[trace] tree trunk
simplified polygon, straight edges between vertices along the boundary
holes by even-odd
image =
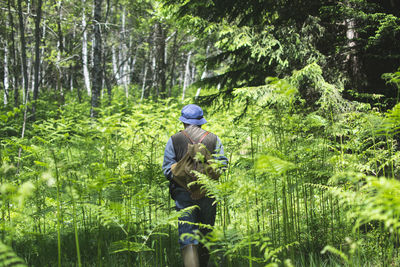
[[[46,76],[45,73],[45,69],[43,66],[43,60],[45,52],[45,47],[43,46],[41,47],[40,60],[40,65],[41,67],[39,72],[39,76],[40,84],[43,86],[45,83],[44,77]],[[42,31],[41,36],[42,34],[42,40],[46,40],[46,20],[42,21]]]
[[[117,55],[116,51],[115,46],[112,46],[111,48],[112,58],[112,62],[114,78],[116,80],[117,84],[119,84],[120,76],[119,78],[118,62]]]
[[[205,65],[203,72],[200,79],[202,80],[206,78],[207,78],[208,74],[207,75],[208,70],[207,69],[207,65]],[[202,87],[199,87],[196,93],[195,98],[197,100],[201,92]],[[209,53],[210,45],[207,45],[206,52],[206,58],[208,57]]]
[[[175,66],[177,50],[177,37],[178,33],[176,31],[174,36],[173,43],[173,44],[171,56],[171,62],[170,79],[170,83],[168,93],[168,97],[171,97],[172,93],[172,89],[175,84]]]
[[[21,134],[21,138],[25,138],[24,137],[26,127],[27,117],[27,104],[29,99],[28,90],[28,76],[27,67],[26,48],[24,20],[23,16],[22,7],[22,0],[17,0],[18,6],[18,13],[20,30],[21,48],[22,74],[23,72],[23,83],[24,89],[23,87],[24,97],[23,102],[25,106],[24,107],[24,114],[22,127]],[[17,175],[18,173],[19,175],[20,161],[22,151],[22,149],[20,146],[18,153]]]
[[[131,62],[130,63],[130,67],[128,78],[128,83],[131,84],[133,79],[132,78],[134,71],[135,73],[135,69],[137,58],[138,53],[138,49],[136,46],[135,53],[135,54]],[[132,47],[132,44],[130,44],[130,47]]]
[[[147,66],[147,61],[144,66],[143,73],[142,89],[141,94],[141,100],[140,98],[141,102],[144,98],[145,94],[146,81],[147,77],[147,71],[148,67]]]
[[[201,77],[201,80],[205,79],[207,76],[207,67],[205,66],[204,70]],[[196,100],[199,96],[202,88],[200,87],[199,87],[196,93],[195,98]]]
[[[88,96],[92,95],[91,94],[90,78],[89,74],[88,65],[88,45],[87,28],[85,11],[84,7],[82,14],[82,26],[83,30],[82,43],[82,58],[83,74],[85,87],[87,91]],[[82,4],[84,5],[86,1],[82,0]]]
[[[182,101],[184,100],[187,87],[189,86],[190,80],[190,60],[192,52],[193,51],[189,51],[187,58],[187,60],[185,70],[183,86],[182,95]]]
[[[9,71],[8,56],[9,58],[8,46],[7,39],[4,43],[4,81],[3,79],[4,87],[4,96],[3,101],[4,105],[6,105],[8,104],[9,94]]]
[[[100,95],[102,84],[103,79],[102,66],[102,45],[100,25],[101,21],[102,4],[102,0],[95,0],[94,5],[94,36],[95,44],[94,42],[93,65],[93,73],[92,71],[93,78],[93,82],[91,104],[91,117],[97,117],[98,113],[96,109],[100,107]]]
[[[42,0],[37,0],[36,12],[35,25],[35,55],[34,72],[34,76],[33,97],[33,101],[32,110],[33,120],[35,120],[36,108],[36,103],[35,103],[38,98],[39,88],[39,82],[40,60],[40,55],[41,33],[40,24],[42,13]]]
[[[165,37],[165,30],[163,29],[163,25],[159,22],[158,21],[155,25],[154,39],[155,47],[155,52],[156,66],[155,70],[156,74],[155,76],[156,80],[157,91],[160,95],[162,99],[166,97],[166,86],[165,67],[166,69],[165,52],[166,52],[165,45],[166,40]]]
[[[153,93],[156,98],[158,97],[158,93],[157,82],[157,78],[156,61],[156,49],[155,45],[152,45],[152,52],[150,57],[152,61],[151,69],[152,73],[152,83],[151,87],[152,91],[154,90],[155,92]]]
[[[27,62],[26,49],[25,30],[23,14],[22,9],[22,0],[17,0],[18,5],[18,9],[19,25],[20,31],[21,51],[22,70],[23,76],[23,87],[24,97],[23,101],[25,105],[28,101],[29,96],[28,95],[28,79]]]
[[[190,78],[190,83],[188,84],[191,84],[195,82],[196,70],[196,66],[194,65],[193,64]]]
[[[11,52],[10,50],[11,54],[10,69],[12,70],[13,82],[13,86],[12,84],[14,95],[14,106],[18,106],[19,104],[18,75],[17,61],[16,54],[15,38],[14,27],[14,19],[11,10],[11,6],[14,6],[14,1],[12,0],[8,0],[8,16],[10,27],[10,34],[11,48],[10,46]]]
[[[358,38],[358,34],[356,30],[356,22],[354,18],[349,18],[345,20],[346,31],[347,45],[347,55],[345,61],[348,67],[348,71],[349,71],[353,86],[359,87],[361,80],[361,70],[360,61],[357,54],[357,48],[356,39]],[[351,8],[351,3],[348,2],[345,4]]]
[[[58,14],[57,19],[57,29],[58,39],[57,44],[58,48],[57,55],[57,64],[56,62],[57,70],[57,91],[59,91],[60,95],[60,102],[62,103],[64,102],[63,81],[63,74],[60,65],[61,60],[61,56],[64,50],[64,37],[61,26],[62,17],[61,6],[61,0],[59,0],[56,6],[56,10]]]
[[[129,94],[127,81],[128,70],[129,66],[128,65],[128,53],[126,43],[126,36],[125,31],[126,33],[126,26],[125,28],[126,22],[126,13],[125,6],[122,11],[121,23],[122,27],[121,26],[120,43],[120,63],[121,61],[120,75],[121,79],[120,84],[123,85],[125,93],[126,99],[130,98],[129,97]]]
[[[74,87],[74,64],[71,62],[69,65],[69,78],[68,76],[69,86],[70,91],[72,94]],[[73,30],[72,36],[72,40],[75,40],[76,34],[76,25],[74,25]],[[73,41],[70,40],[68,43],[69,50],[71,51],[73,46]],[[44,37],[44,32],[43,35]]]
[[[107,56],[105,53],[105,51],[103,51],[102,60],[103,81],[103,83],[102,87],[106,86],[107,87],[108,105],[111,105],[112,99],[112,88],[109,77],[107,69]],[[107,0],[106,5],[106,13],[104,21],[106,21],[103,23],[107,24],[110,12],[111,12],[111,9],[110,0]],[[106,38],[102,38],[104,43],[103,42],[103,47],[105,47],[107,46],[106,42]]]

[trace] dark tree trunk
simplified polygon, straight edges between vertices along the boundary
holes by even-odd
[[[10,39],[11,43],[10,52],[11,56],[10,65],[11,72],[13,83],[12,81],[12,86],[14,93],[14,105],[16,106],[20,105],[19,104],[18,75],[17,61],[16,56],[15,36],[14,27],[14,19],[11,10],[11,6],[15,7],[14,6],[14,1],[12,0],[8,0],[8,14],[10,29]]]
[[[27,64],[26,49],[25,30],[23,14],[22,9],[22,0],[18,0],[18,13],[19,21],[21,48],[22,71],[23,72],[24,88],[25,96],[24,103],[25,105],[28,101],[28,77]]]
[[[57,90],[60,93],[59,98],[60,103],[64,103],[63,79],[63,74],[59,65],[59,62],[61,58],[61,56],[64,51],[64,37],[61,26],[61,2],[59,2],[55,4],[55,8],[57,13],[57,30],[58,40],[57,44],[58,46],[57,71]]]
[[[102,58],[103,61],[103,63],[102,65],[105,84],[107,88],[108,101],[108,105],[111,105],[112,99],[112,86],[111,86],[109,77],[107,71],[107,57],[104,52]],[[111,9],[110,0],[107,0],[106,4],[107,4],[105,19],[104,20],[106,24],[111,11]],[[106,47],[106,44],[103,46]],[[105,43],[105,40],[104,41]]]
[[[166,66],[165,57],[165,30],[163,29],[163,25],[159,22],[157,22],[155,26],[155,43],[156,49],[155,54],[156,52],[156,85],[158,89],[159,94],[161,98],[165,98],[166,96],[166,79],[165,70]]]
[[[103,77],[102,66],[102,44],[100,27],[102,7],[102,0],[95,0],[94,13],[94,41],[93,64],[92,75],[93,79],[92,86],[91,109],[91,117],[97,117],[98,113],[97,108],[101,107],[100,106],[100,95],[102,84]]]
[[[11,56],[11,62],[10,67],[12,75],[13,85],[12,85],[14,92],[14,105],[17,106],[19,105],[19,101],[18,80],[18,75],[17,60],[15,50],[16,50],[15,43],[14,22],[14,18],[11,11],[11,6],[14,7],[14,0],[8,0],[7,4],[8,10],[8,20],[10,24],[10,37],[11,45],[10,50]]]
[[[34,74],[34,78],[33,99],[33,103],[32,110],[33,120],[35,120],[36,109],[36,105],[35,101],[37,100],[39,91],[39,82],[40,60],[40,53],[41,33],[40,24],[42,13],[42,0],[37,0],[36,14],[35,25],[35,53]]]
[[[173,43],[172,51],[171,56],[171,62],[170,77],[170,81],[168,93],[168,97],[171,97],[172,93],[172,89],[175,84],[175,66],[177,50],[177,40],[178,32],[176,32],[174,36]]]
[[[22,0],[18,0],[18,9],[19,25],[20,29],[21,49],[22,71],[23,72],[24,86],[25,97],[24,102],[25,107],[24,108],[24,114],[21,134],[21,138],[24,138],[26,126],[27,118],[27,105],[29,96],[28,93],[28,77],[27,66],[26,47],[24,21],[22,9]],[[19,174],[21,153],[22,153],[22,149],[20,146],[18,154],[17,174]]]

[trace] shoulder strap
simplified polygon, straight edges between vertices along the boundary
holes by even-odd
[[[204,139],[209,133],[207,130],[201,137],[198,142],[198,143],[202,143],[202,142]]]
[[[198,142],[195,142],[183,129],[182,133],[189,139],[192,144],[196,144],[201,143],[204,139],[209,133],[207,130],[200,138]]]

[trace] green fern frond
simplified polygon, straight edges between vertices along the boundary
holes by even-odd
[[[1,242],[0,243],[0,267],[23,267],[27,267],[27,266],[21,258],[17,256],[13,250]]]

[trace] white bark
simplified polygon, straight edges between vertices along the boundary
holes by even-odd
[[[119,67],[117,69],[118,73],[118,78],[117,83],[118,85],[122,85],[123,73],[122,61],[123,61],[122,43],[121,38],[119,42],[120,44],[118,50],[118,56],[116,60],[118,64],[117,66]]]
[[[167,65],[168,61],[166,60],[168,59],[167,55],[168,57],[167,52],[168,52],[167,45],[169,41],[176,33],[176,32],[175,30],[172,34],[165,39],[165,43],[164,56],[164,62],[165,66]]]
[[[5,42],[4,47],[4,98],[3,102],[5,106],[6,105],[8,104],[9,88],[9,77],[8,62],[8,58],[9,54],[8,49],[7,42]]]
[[[43,20],[42,18],[42,26],[43,24],[42,31],[42,36],[43,40],[46,40],[46,20]],[[41,80],[42,78],[42,84],[46,83],[45,82],[44,80],[45,74],[45,67],[41,67],[40,69],[40,73],[39,76]],[[43,45],[41,49],[40,64],[40,66],[43,66],[43,61],[45,57],[44,55],[45,51],[45,46]]]
[[[27,57],[27,61],[28,79],[28,88],[27,90],[28,94],[28,98],[34,87],[34,83],[33,74],[34,68],[32,60],[33,60],[33,57],[29,56]],[[33,49],[30,49],[30,54],[33,55],[34,55],[34,53]]]
[[[205,67],[203,72],[201,76],[201,80],[205,79],[207,76],[207,67]],[[200,86],[197,90],[195,97],[196,100],[199,96],[202,88]]]
[[[154,45],[152,56],[151,55],[152,61],[152,71],[153,75],[152,82],[152,87],[154,88],[156,85],[157,78],[156,65],[156,48]]]
[[[195,82],[196,68],[193,64],[192,69],[190,83],[191,84]]]
[[[120,62],[122,62],[121,68],[121,75],[120,73],[121,80],[121,84],[123,85],[125,93],[126,98],[128,99],[129,95],[128,86],[128,74],[129,70],[128,57],[125,34],[126,28],[126,11],[125,6],[122,11],[121,22],[122,27],[121,30],[121,37],[120,58]]]
[[[346,19],[346,23],[347,27],[346,36],[348,40],[348,46],[351,48],[355,46],[356,45],[355,40],[354,40],[356,36],[355,27],[355,20],[353,19]]]
[[[61,96],[63,96],[62,84],[61,80],[62,76],[62,72],[60,67],[61,57],[61,49],[59,48],[57,51],[57,60],[56,65],[58,72],[58,76],[57,89],[60,93]],[[61,1],[58,1],[58,10],[60,11],[59,14],[59,18],[60,24],[63,19],[62,17],[61,6]],[[58,47],[62,46],[61,45],[59,38],[57,38],[57,47]],[[65,43],[65,39],[61,40]]]
[[[128,82],[130,85],[131,81],[131,74],[134,73],[135,69],[135,65],[137,60],[138,48],[136,48],[134,57],[130,65],[129,73],[128,78]],[[131,48],[131,45],[130,46]]]
[[[141,101],[143,100],[144,96],[145,88],[146,84],[147,72],[147,64],[146,62],[144,67],[143,74],[142,88],[141,97]]]
[[[203,72],[201,76],[200,80],[202,80],[208,77],[208,74],[207,65],[205,65]],[[202,88],[200,87],[199,87],[196,93],[195,98],[196,100],[199,96]],[[211,45],[207,45],[206,52],[206,57],[208,57],[210,46]]]
[[[190,61],[192,52],[191,51],[188,53],[187,60],[185,70],[184,80],[182,94],[182,101],[184,100],[187,87],[189,86],[190,80]]]
[[[95,37],[93,33],[91,36],[91,47],[90,64],[91,68],[93,68],[94,62],[94,48],[96,44],[95,45],[96,41],[95,43]],[[95,1],[93,1],[92,10],[92,18],[94,18],[95,12]],[[93,31],[94,33],[94,29],[95,25],[93,25]],[[86,0],[82,0],[84,1]]]
[[[117,55],[116,51],[115,46],[112,46],[112,60],[113,70],[113,74],[117,83],[118,84],[119,84],[120,76],[119,77],[118,64]]]
[[[70,91],[73,92],[73,84],[74,74],[71,68],[71,63],[70,65],[70,75],[69,80],[70,78],[69,82],[70,80],[69,88],[70,86]],[[73,32],[73,38],[75,41],[76,31],[76,25],[74,25]]]
[[[83,37],[82,40],[82,57],[83,73],[84,81],[88,96],[92,95],[91,94],[90,79],[88,67],[88,46],[87,29],[86,30],[87,25],[86,22],[85,9],[83,9],[82,18]],[[86,3],[84,2],[86,1],[82,0],[83,4]]]

